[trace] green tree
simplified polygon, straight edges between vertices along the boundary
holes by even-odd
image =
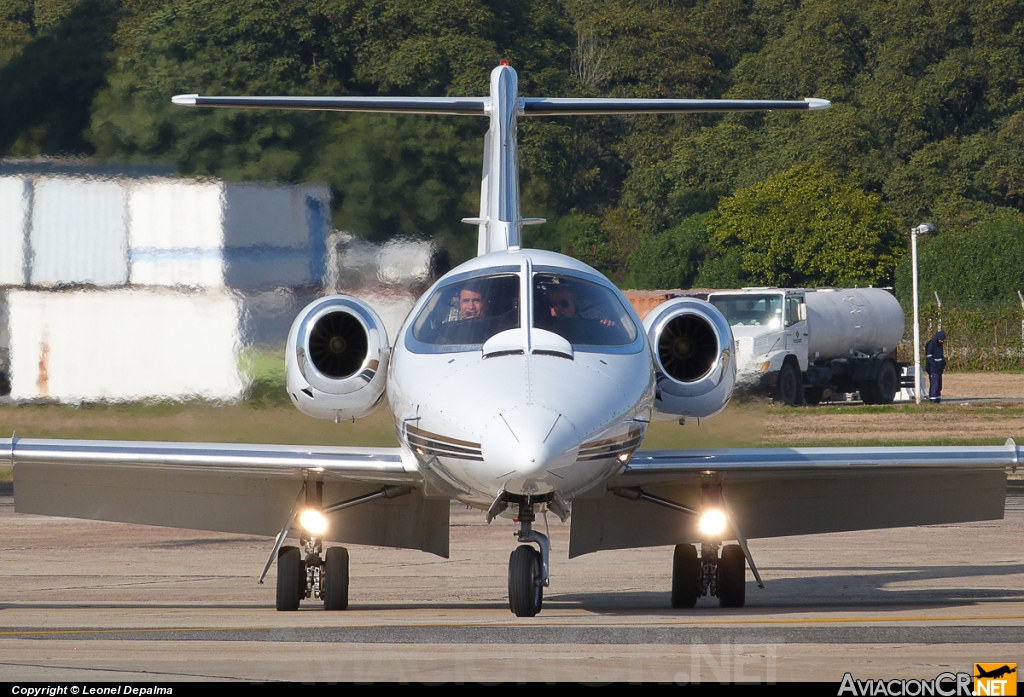
[[[43,154],[89,153],[93,148],[84,136],[89,124],[92,100],[103,85],[110,62],[109,55],[115,46],[114,35],[125,10],[120,0],[53,0],[49,2],[32,2],[28,0],[9,0],[0,5],[0,156],[31,156]]]
[[[787,286],[878,285],[891,283],[896,259],[901,250],[896,219],[884,209],[878,196],[866,194],[856,185],[845,183],[822,167],[810,165],[801,165],[747,188],[720,202],[718,210],[708,215],[707,224],[712,246],[722,257],[732,250],[739,250],[742,270],[753,284]]]
[[[181,173],[241,179],[296,181],[313,178],[330,182],[336,195],[335,225],[377,239],[398,235],[429,235],[449,239],[464,257],[473,247],[474,229],[458,222],[477,208],[483,119],[415,119],[237,110],[183,109],[169,104],[174,93],[239,94],[382,94],[403,95],[486,94],[490,69],[503,57],[521,60],[523,91],[542,90],[553,80],[547,67],[565,42],[552,42],[562,27],[544,2],[526,2],[513,8],[493,7],[479,0],[457,0],[443,4],[425,0],[217,0],[174,0],[155,8],[121,31],[108,86],[95,101],[90,137],[101,157],[173,163]]]
[[[700,268],[694,283],[694,287],[712,289],[732,289],[741,288],[749,284],[741,266],[742,258],[739,249],[729,249],[724,254],[707,256]]]
[[[720,197],[803,163],[816,163],[836,172],[843,179],[861,182],[866,191],[882,194],[882,201],[908,228],[926,216],[946,229],[965,228],[998,215],[1010,206],[1020,211],[1024,139],[1019,134],[1024,95],[1018,88],[1024,78],[1024,6],[999,0],[872,0],[854,4],[823,0],[764,0],[752,4],[743,21],[753,37],[728,71],[721,96],[740,98],[796,98],[815,96],[834,100],[831,110],[815,114],[772,113],[707,117],[701,125],[652,158],[634,158],[623,188],[623,205],[642,214],[647,229],[666,229],[690,213],[711,210]]]
[[[645,235],[629,258],[629,271],[625,283],[626,287],[640,289],[662,289],[691,288],[697,275],[698,266],[707,253],[708,237],[703,215],[698,214],[685,219],[680,225],[661,233]]]
[[[934,293],[938,293],[944,305],[974,310],[1019,307],[1018,290],[1024,290],[1024,215],[1005,215],[981,224],[971,230],[940,233],[932,239],[922,238],[919,244],[919,296],[922,303],[933,303]],[[896,295],[905,307],[912,307],[912,274],[910,258],[907,254],[896,269]]]

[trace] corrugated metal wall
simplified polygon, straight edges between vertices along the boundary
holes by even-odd
[[[0,285],[25,285],[25,238],[27,231],[30,189],[27,181],[20,177],[0,177]]]
[[[238,363],[242,304],[236,295],[224,290],[188,293],[170,289],[95,289],[64,292],[13,290],[7,292],[12,372],[11,397],[16,400],[55,399],[65,402],[200,398],[210,400],[233,400],[242,397],[246,385]]]
[[[144,285],[220,287],[224,284],[223,250],[224,242],[222,207],[223,184],[219,182],[197,182],[166,180],[136,182],[129,193],[131,283]]]
[[[323,186],[278,186],[155,177],[123,177],[107,173],[32,171],[27,166],[0,178],[0,288],[8,288],[0,296],[0,372],[9,372],[13,400],[106,401],[197,398],[229,401],[244,396],[245,378],[238,367],[242,344],[281,344],[297,311],[323,286],[331,192]]]
[[[167,178],[123,179],[19,175],[0,177],[0,286],[146,285],[232,288],[250,290],[280,287],[319,286],[323,283],[330,213],[330,191],[324,186],[280,186],[185,180]]]
[[[124,186],[118,181],[59,178],[38,178],[33,182],[31,234],[30,283],[36,285],[91,284],[101,286],[123,285],[128,282],[128,251],[127,194]]]

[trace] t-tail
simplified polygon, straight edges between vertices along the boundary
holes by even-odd
[[[491,72],[489,97],[211,97],[196,95],[180,95],[173,98],[173,104],[189,106],[255,108],[419,114],[443,114],[480,116],[490,118],[490,127],[485,137],[480,209],[479,217],[463,220],[479,227],[478,255],[522,247],[522,226],[545,222],[539,218],[523,218],[521,213],[517,143],[517,124],[520,117],[536,116],[695,113],[774,110],[820,110],[830,107],[829,100],[810,98],[798,100],[619,99],[611,98],[520,98],[518,92],[518,80],[515,70],[503,62]]]

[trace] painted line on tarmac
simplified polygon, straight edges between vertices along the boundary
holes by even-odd
[[[569,627],[580,630],[593,629],[610,629],[630,627],[687,626],[732,626],[755,625],[763,626],[780,625],[862,623],[959,622],[1012,620],[1024,620],[1024,615],[977,615],[973,616],[926,616],[904,617],[882,616],[872,617],[793,618],[750,620],[668,620],[656,622],[634,622],[619,624],[590,624],[547,622],[541,624],[509,622],[475,623],[471,622],[425,623],[415,623],[386,626],[394,630],[403,630],[439,628],[457,629],[462,628],[527,628],[536,629]],[[247,632],[271,632],[317,630],[362,630],[383,629],[384,625],[321,625],[317,626],[246,626],[224,627],[180,627],[61,629],[24,629],[0,631],[0,637],[109,634]]]
[[[757,644],[872,645],[901,644],[932,645],[997,644],[1020,645],[1021,629],[1019,625],[969,625],[948,623],[939,625],[819,625],[734,626],[586,627],[519,626],[475,627],[308,627],[300,629],[263,628],[177,630],[162,628],[155,631],[79,630],[64,632],[57,630],[25,630],[0,636],[0,642],[104,641],[111,642],[139,641],[148,642],[237,642],[248,643],[380,645],[626,645]]]
[[[919,622],[983,621],[996,620],[1024,620],[1024,615],[980,615],[978,616],[912,616],[908,617],[896,616],[833,617],[827,618],[788,618],[766,619],[736,620],[715,620],[708,622],[667,620],[661,624],[728,625],[750,624],[771,625],[800,624],[860,623]]]

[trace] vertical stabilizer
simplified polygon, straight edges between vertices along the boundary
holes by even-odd
[[[516,71],[507,65],[500,65],[491,72],[489,108],[490,128],[486,136],[481,193],[480,215],[478,220],[479,226],[478,255],[510,249],[518,249],[521,245],[521,230],[523,222],[520,209],[517,143],[517,125],[520,109]]]

